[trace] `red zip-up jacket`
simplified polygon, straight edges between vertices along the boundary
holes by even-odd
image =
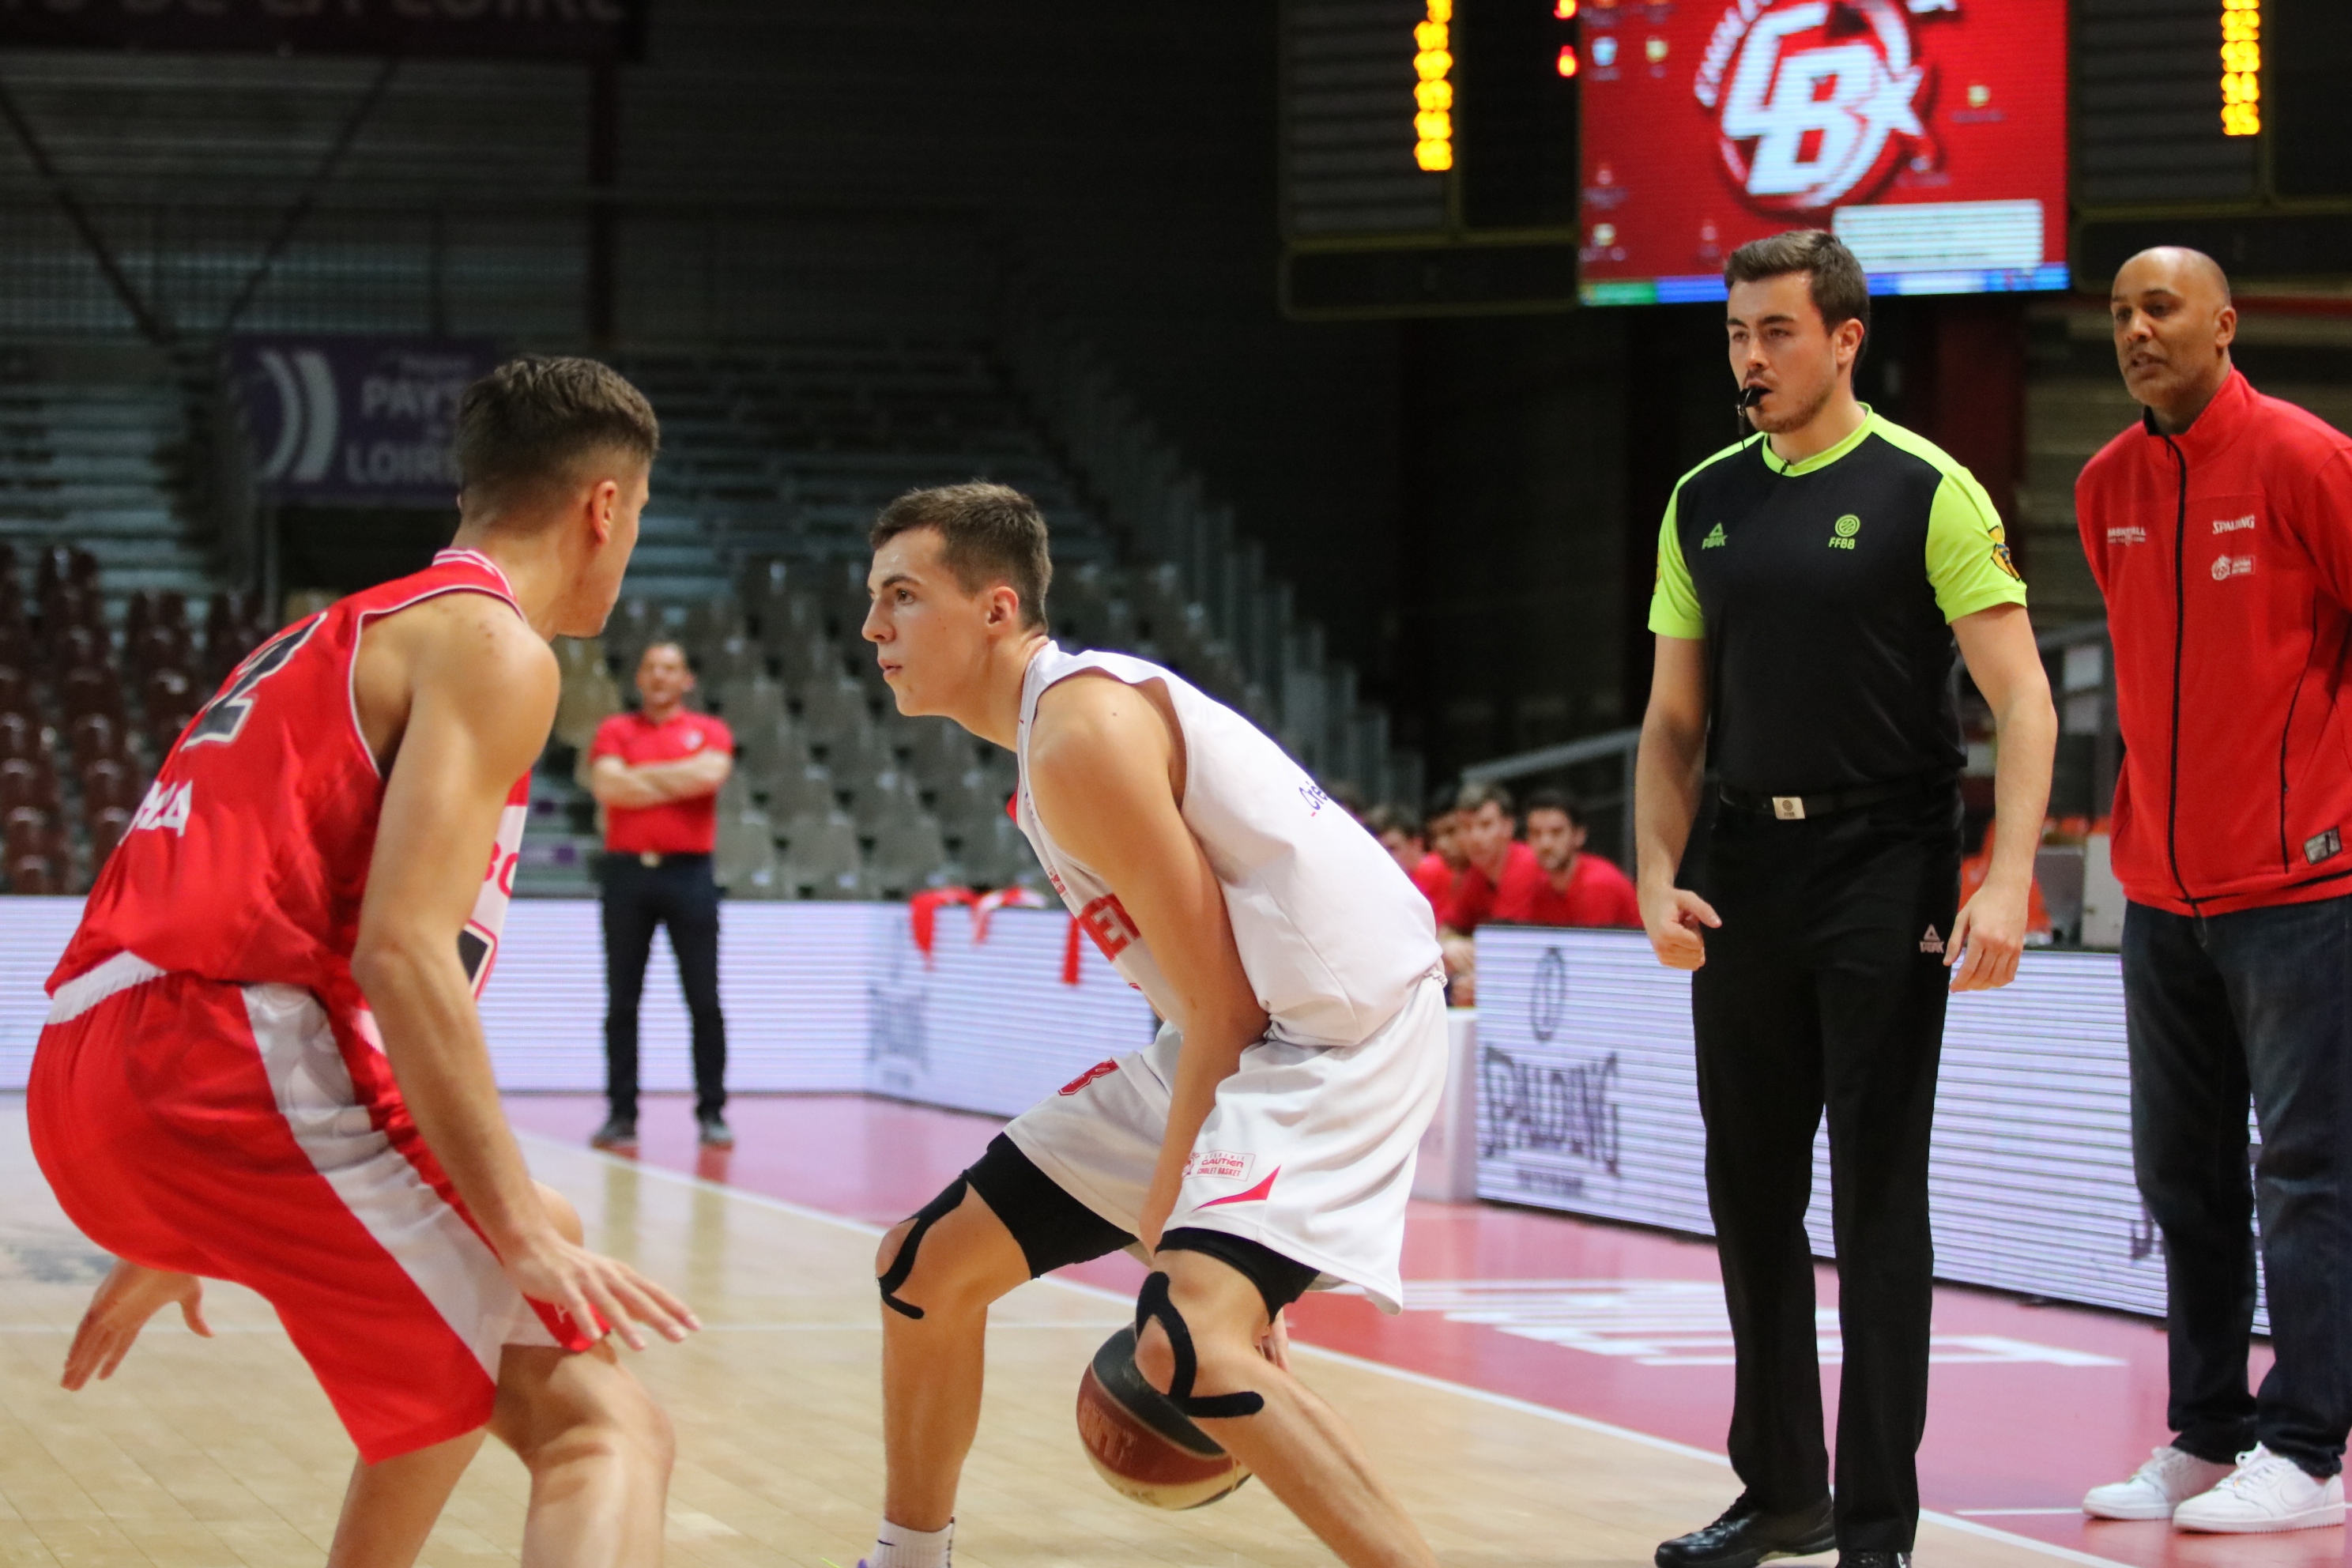
[[[2352,670],[2347,670],[2347,637],[2352,637],[2352,439],[2294,405],[2259,395],[2235,370],[2189,430],[2168,437],[2147,418],[2108,442],[2076,480],[2076,515],[2086,555],[2107,603],[2125,761],[2114,804],[2113,867],[2130,900],[2179,913],[2216,913],[2352,894]]]

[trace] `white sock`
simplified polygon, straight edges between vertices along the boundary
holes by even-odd
[[[929,1532],[917,1531],[885,1520],[880,1526],[874,1552],[867,1562],[866,1568],[950,1568],[953,1522],[939,1531]]]

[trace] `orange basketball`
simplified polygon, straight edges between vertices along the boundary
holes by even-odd
[[[1134,1330],[1123,1327],[1101,1346],[1080,1381],[1076,1411],[1079,1435],[1096,1470],[1114,1490],[1135,1500],[1161,1509],[1181,1510],[1202,1506],[1228,1495],[1248,1479],[1249,1472],[1147,1383],[1134,1363]]]

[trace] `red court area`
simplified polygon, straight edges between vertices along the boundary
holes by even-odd
[[[1318,1293],[1293,1310],[1293,1335],[1302,1342],[1720,1454],[1732,1396],[1729,1340],[1712,1248],[1704,1243],[1517,1208],[1416,1203],[1406,1241],[1407,1311],[1388,1318],[1360,1297]],[[1935,1306],[1931,1415],[1921,1460],[1922,1505],[1941,1513],[2098,1558],[2154,1568],[2334,1568],[2347,1554],[2342,1528],[2264,1537],[2193,1537],[2159,1524],[2087,1521],[2074,1506],[2087,1487],[2126,1476],[2165,1437],[2165,1337],[2152,1321],[1939,1287]],[[891,1224],[919,1207],[983,1149],[997,1121],[856,1096],[738,1098],[729,1108],[739,1146],[728,1153],[698,1150],[687,1099],[649,1097],[641,1118],[645,1163],[859,1221]],[[567,1141],[584,1140],[603,1116],[601,1099],[515,1095],[506,1103],[518,1128]],[[1819,1270],[1826,1399],[1835,1413],[1835,1273]],[[1066,1272],[1073,1278],[1128,1293],[1141,1283],[1141,1268],[1119,1255]],[[2266,1348],[2256,1346],[2255,1375],[2269,1364]]]

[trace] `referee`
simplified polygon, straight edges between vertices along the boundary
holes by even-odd
[[[1740,247],[1727,264],[1729,363],[1757,431],[1681,479],[1664,518],[1650,626],[1659,636],[1637,771],[1638,888],[1643,924],[1663,963],[1691,972],[1699,1101],[1706,1130],[1708,1194],[1736,1353],[1736,1393],[1727,1449],[1745,1490],[1716,1522],[1658,1548],[1659,1568],[1746,1568],[1769,1557],[1840,1550],[1842,1568],[1904,1568],[1917,1522],[1916,1453],[1926,1418],[1932,1255],[1926,1177],[1947,991],[1999,987],[2015,975],[2054,748],[2056,719],[2001,525],[1979,485],[1945,453],[1855,401],[1851,379],[1868,329],[1867,281],[1853,256],[1829,233],[1797,230]],[[1813,1138],[1827,1108],[1844,1354],[1833,1508],[1822,1432],[1812,1267],[1806,1231]],[[1958,912],[1962,748],[1951,681],[1954,638],[1995,719],[2000,741],[1992,867],[1981,889]],[[1718,798],[1706,854],[1676,881],[1709,770]]]
[[[690,1018],[699,1142],[705,1147],[731,1148],[733,1138],[723,1118],[726,1046],[719,991],[719,895],[710,861],[717,830],[716,795],[732,772],[732,740],[724,721],[684,708],[695,680],[680,645],[664,640],[646,647],[635,678],[642,707],[606,718],[592,742],[590,784],[607,818],[602,876],[608,987],[606,1041],[609,1117],[591,1140],[599,1148],[630,1148],[636,1144],[639,1002],[656,927],[667,927]]]

